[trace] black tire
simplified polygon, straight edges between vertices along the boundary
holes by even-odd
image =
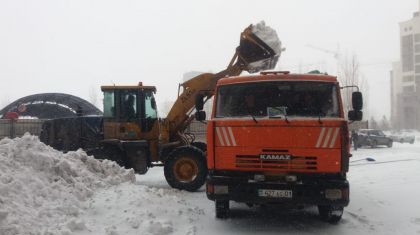
[[[182,190],[193,192],[197,190],[203,186],[205,182],[207,175],[207,160],[205,154],[199,149],[193,146],[182,146],[175,149],[170,153],[165,162],[164,169],[164,174],[167,181],[170,186],[177,189]]]
[[[410,142],[410,144],[414,144],[414,140],[413,138]]]
[[[377,146],[377,142],[375,139],[372,143],[371,148],[376,148]]]
[[[196,142],[191,143],[191,145],[199,149],[205,153],[206,153],[207,149],[207,144],[203,142],[199,141],[194,141]]]
[[[362,146],[362,144],[358,144],[358,148],[361,148]]]
[[[215,200],[215,205],[216,217],[217,219],[221,219],[225,220],[229,218],[230,217],[229,200]]]
[[[344,209],[342,206],[323,205],[319,205],[318,208],[320,218],[322,221],[334,224],[338,223],[341,220]]]
[[[394,141],[389,141],[387,145],[388,148],[392,148],[393,142]]]
[[[400,139],[400,141],[399,141],[402,145],[404,143],[404,139]]]

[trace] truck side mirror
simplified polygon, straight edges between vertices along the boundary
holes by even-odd
[[[195,116],[195,120],[198,121],[204,121],[206,118],[206,112],[204,111],[197,111],[194,116]]]
[[[157,107],[155,98],[153,96],[151,99],[151,105],[154,110],[156,110]]]
[[[196,110],[198,111],[203,110],[204,103],[203,98],[204,100],[204,95],[200,93],[198,93],[195,97],[195,102]]]
[[[350,110],[348,113],[348,119],[352,121],[361,121],[363,117],[363,112],[361,111]]]
[[[362,93],[360,92],[353,92],[352,95],[352,101],[353,109],[356,111],[361,111],[363,108],[363,100]]]

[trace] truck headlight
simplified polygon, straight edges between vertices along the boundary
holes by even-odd
[[[327,189],[325,193],[325,197],[328,199],[341,199],[342,197],[342,191],[337,189]]]
[[[216,185],[214,185],[214,194],[228,194],[228,186]]]

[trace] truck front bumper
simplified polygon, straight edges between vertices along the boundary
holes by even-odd
[[[235,180],[234,178],[226,177],[211,176],[209,175],[206,182],[206,193],[209,200],[226,200],[244,203],[263,204],[271,204],[300,205],[329,205],[348,206],[349,202],[349,182],[346,180],[322,180],[310,181],[306,180],[302,182],[294,183],[249,182],[251,181],[245,182],[242,180]],[[292,197],[275,197],[259,196],[259,190],[292,190]],[[326,197],[326,190],[341,190],[342,194],[341,198],[330,199]],[[224,189],[223,192],[214,189],[220,188],[221,185]]]

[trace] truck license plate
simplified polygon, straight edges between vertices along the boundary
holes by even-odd
[[[262,197],[267,197],[284,198],[292,198],[292,190],[271,190],[259,189],[258,191],[258,195]]]

